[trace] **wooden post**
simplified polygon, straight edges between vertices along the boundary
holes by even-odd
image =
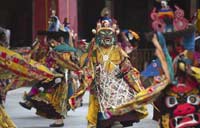
[[[50,12],[50,5],[49,0],[34,0],[33,3],[33,39],[35,38],[38,31],[41,30],[47,30],[48,26],[48,20],[51,13]]]

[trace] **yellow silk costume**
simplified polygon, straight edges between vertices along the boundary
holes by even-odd
[[[197,32],[199,32],[200,34],[200,9],[198,9],[197,14],[196,24]]]
[[[50,91],[44,92],[37,94],[32,97],[31,98],[34,103],[33,103],[35,108],[37,109],[37,114],[44,117],[52,119],[63,117],[67,114],[68,99],[68,84],[66,81],[64,74],[62,74],[62,82],[56,88],[50,87]],[[61,67],[64,73],[65,69],[74,70],[74,71],[79,70],[79,69],[78,65],[74,63],[70,60],[71,54],[72,53],[65,52],[67,53],[63,53],[59,54],[57,53],[53,56],[57,56],[54,59],[56,60],[56,64],[60,67]],[[47,83],[48,85],[48,81],[46,81]],[[50,110],[52,111],[48,111],[48,109]],[[42,103],[43,105],[43,106],[41,105]],[[52,114],[53,113],[55,114]]]
[[[132,67],[127,55],[120,46],[116,45],[116,33],[115,28],[107,27],[97,27],[97,32],[95,38],[90,45],[89,50],[87,54],[83,54],[80,59],[80,63],[82,68],[81,81],[82,85],[78,92],[75,93],[69,100],[72,109],[74,109],[79,105],[83,95],[88,88],[90,91],[90,97],[89,108],[87,117],[88,121],[88,128],[107,128],[112,126],[114,122],[119,122],[123,124],[123,126],[131,126],[135,122],[139,121],[140,119],[145,117],[148,113],[145,105],[152,102],[155,98],[160,92],[168,83],[164,76],[157,83],[153,83],[149,87],[145,89],[142,84],[140,80],[140,72],[136,68]],[[128,122],[131,124],[124,124]]]
[[[95,65],[101,64],[103,65],[106,72],[111,72],[118,66],[125,61],[128,61],[128,57],[126,53],[120,47],[116,45],[114,45],[108,48],[107,48],[99,46],[95,47],[93,51],[93,56],[92,56],[87,70],[91,71],[89,75],[91,75],[93,80],[94,76],[95,77],[94,71]],[[100,111],[99,102],[96,95],[91,91],[90,99],[89,104],[89,108],[87,118],[88,122],[93,125],[96,126],[97,120],[97,113]],[[145,106],[140,107],[132,105],[132,109],[134,108],[138,108],[134,110],[137,111],[139,116],[139,118],[143,118],[148,114]],[[143,88],[140,84],[141,84],[139,80],[138,86],[133,86],[134,89],[138,92],[144,89]],[[81,65],[83,65],[85,58],[86,56],[87,58],[87,54],[83,54],[80,60]],[[92,81],[87,79],[87,76],[85,80],[88,82],[83,82],[88,84],[89,86]],[[134,68],[132,68],[132,70],[137,70]],[[107,57],[109,58],[105,58],[105,55]],[[94,87],[90,87],[92,88]],[[106,60],[107,59],[109,60]]]

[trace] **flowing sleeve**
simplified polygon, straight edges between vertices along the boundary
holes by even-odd
[[[139,92],[144,89],[144,88],[141,82],[140,77],[140,72],[134,67],[132,65],[127,54],[122,50],[121,51],[121,56],[122,56],[121,58],[123,59],[121,64],[120,65],[120,74],[117,76],[123,76],[125,80],[132,89],[133,89],[137,92]]]
[[[89,60],[91,61],[86,62],[87,56],[87,54],[83,54],[80,58],[80,64],[82,68],[82,69],[79,73],[79,78],[81,86],[79,88],[69,99],[69,103],[72,109],[73,110],[78,107],[80,106],[82,99],[83,95],[85,94],[86,90],[90,88],[94,79],[95,75],[94,72],[93,59]]]
[[[125,80],[131,88],[135,90],[137,92],[139,92],[144,89],[144,88],[140,80],[140,72],[134,67],[132,65],[128,58],[124,58],[126,59],[120,64],[121,69],[120,67],[121,73],[122,73]]]

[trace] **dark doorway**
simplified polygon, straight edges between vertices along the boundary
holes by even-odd
[[[190,4],[191,6],[190,2],[192,1],[188,0],[175,0],[177,1],[172,1],[171,3],[172,5],[176,5],[180,7],[180,8],[184,10],[185,14],[185,18],[190,19],[191,18],[190,15]]]
[[[130,29],[134,30],[138,32],[143,31],[147,31],[149,28],[149,12],[152,7],[153,3],[151,1],[153,0],[141,0],[137,1],[131,0],[114,0],[114,16],[118,22],[120,28],[123,29]]]
[[[153,7],[155,7],[159,8],[160,4],[154,0],[141,0],[137,1],[131,0],[113,0],[114,2],[113,9],[114,7],[114,17],[117,19],[121,29],[132,29],[139,32],[143,32],[146,31],[151,30],[151,26],[150,13],[152,11]],[[185,15],[188,20],[190,17],[190,0],[176,0],[174,1],[169,1],[169,5],[172,6],[177,5],[185,11]]]
[[[1,16],[0,22],[0,26],[4,27],[5,28],[10,29],[11,33],[11,36],[10,41],[11,47],[22,46],[27,46],[31,44],[32,42],[32,0],[3,0],[5,1],[1,1],[0,8],[0,18]]]
[[[197,8],[200,9],[200,1],[198,0],[197,3]]]
[[[96,27],[96,23],[98,20],[100,16],[101,10],[104,8],[105,4],[104,0],[78,0],[78,30],[79,38],[82,39],[87,39],[87,41],[90,41],[93,36],[92,31],[92,29]]]

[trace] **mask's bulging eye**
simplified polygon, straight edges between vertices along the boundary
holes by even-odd
[[[130,33],[128,33],[128,37],[130,41],[131,40],[133,39],[133,35]]]
[[[177,97],[169,96],[168,96],[165,101],[166,106],[169,108],[171,108],[178,104],[178,102],[176,98]]]
[[[200,103],[200,99],[198,95],[191,95],[187,97],[187,103],[194,105],[198,105]]]
[[[104,35],[106,33],[103,31],[98,32],[102,35]]]
[[[99,45],[106,46],[110,46],[114,44],[115,44],[116,38],[115,40],[116,35],[115,34],[112,30],[108,29],[102,29],[104,30],[100,30],[97,34],[96,37],[96,41],[97,41]]]
[[[112,35],[114,33],[112,31],[108,31],[108,35]]]

